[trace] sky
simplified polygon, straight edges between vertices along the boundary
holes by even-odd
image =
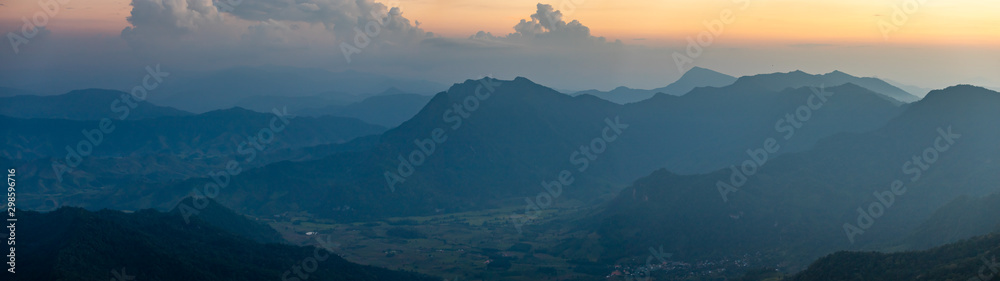
[[[526,77],[544,85],[563,90],[610,89],[619,86],[654,88],[669,84],[694,65],[736,76],[798,70],[823,74],[837,69],[858,76],[875,76],[922,87],[937,88],[962,83],[996,86],[1000,84],[1000,0],[835,0],[792,1],[788,0],[563,0],[547,1],[401,0],[378,2],[367,0],[215,0],[122,0],[0,0],[0,30],[5,36],[0,48],[0,75],[0,86],[20,86],[19,81],[56,79],[84,87],[103,87],[133,78],[144,66],[159,64],[178,71],[204,72],[241,66],[283,66],[362,71],[449,84],[486,75],[502,78]]]

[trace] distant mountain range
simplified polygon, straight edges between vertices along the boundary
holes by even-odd
[[[819,142],[809,150],[773,158],[757,169],[738,166],[700,175],[679,175],[664,169],[638,180],[604,208],[580,221],[578,230],[597,240],[584,239],[566,243],[562,249],[575,249],[583,245],[600,245],[600,256],[611,261],[644,253],[647,245],[661,245],[678,260],[759,252],[777,254],[789,270],[804,267],[801,263],[838,250],[923,248],[982,233],[994,227],[997,216],[987,216],[988,224],[978,227],[965,227],[969,223],[982,223],[978,217],[961,217],[951,209],[960,208],[964,214],[989,212],[984,204],[954,205],[964,201],[999,192],[1000,168],[996,159],[1000,159],[1000,133],[989,120],[1000,120],[1000,93],[973,86],[961,85],[931,92],[927,97],[906,107],[905,111],[881,128],[870,132],[834,135]],[[891,191],[897,179],[902,185]],[[873,204],[883,204],[881,210]]]
[[[210,158],[225,155],[237,155],[239,142],[249,143],[248,138],[257,138],[261,130],[271,128],[272,120],[277,116],[273,113],[261,113],[239,108],[234,108],[193,115],[153,118],[130,121],[119,121],[113,124],[114,130],[106,134],[90,155],[101,157],[115,157],[165,153],[194,158]],[[99,123],[92,121],[62,120],[56,119],[21,119],[0,117],[7,126],[0,127],[0,135],[7,141],[0,155],[14,160],[65,156],[67,146],[74,147],[87,136],[80,132],[97,130]],[[312,146],[331,143],[345,142],[360,136],[382,133],[384,127],[368,124],[356,119],[330,116],[314,117],[289,117],[288,128],[274,133],[273,140],[265,145],[269,149],[277,149]],[[276,122],[277,127],[284,128],[282,122]],[[95,132],[94,139],[100,139]]]
[[[214,72],[192,78],[179,78],[175,81],[165,81],[156,94],[150,94],[151,102],[197,113],[231,107],[239,103],[246,103],[247,97],[294,97],[299,98],[312,97],[330,100],[335,104],[345,105],[357,101],[355,97],[373,93],[380,93],[392,88],[411,93],[431,94],[443,90],[447,86],[427,81],[395,78],[381,75],[350,71],[336,73],[320,69],[313,69],[278,67],[239,67]]]
[[[933,89],[916,86],[906,84],[887,79],[883,78],[878,78],[888,83],[909,93],[914,96],[921,98],[925,97]]]
[[[885,96],[899,102],[908,103],[921,99],[913,95],[879,79],[870,77],[860,78],[838,71],[820,75],[814,75],[799,71],[794,71],[787,73],[783,73],[763,74],[750,76],[740,77],[738,83],[754,84],[767,89],[774,90],[781,90],[789,87],[794,88],[820,84],[828,85],[828,87],[850,83],[863,87],[867,89]]]
[[[369,97],[361,101],[347,105],[330,105],[318,108],[305,108],[294,112],[299,115],[314,116],[322,116],[326,115],[347,117],[360,119],[366,122],[390,128],[398,126],[415,115],[431,100],[432,96],[403,93],[387,93],[382,94]]]
[[[804,271],[792,280],[855,280],[857,276],[891,279],[957,278],[987,246],[996,236],[962,240],[1000,230],[1000,134],[993,121],[1000,120],[1000,93],[965,84],[931,92],[921,99],[884,81],[835,71],[817,76],[799,71],[735,78],[697,67],[669,86],[651,90],[626,89],[566,95],[523,78],[467,80],[431,97],[409,89],[434,86],[418,81],[390,81],[361,73],[321,74],[291,70],[236,69],[170,89],[175,96],[161,100],[181,104],[203,95],[202,109],[237,103],[254,109],[232,108],[196,114],[143,102],[123,121],[108,106],[125,92],[87,89],[57,96],[0,97],[0,132],[6,141],[0,151],[0,165],[18,167],[18,183],[33,187],[18,194],[22,207],[34,209],[67,205],[96,209],[142,210],[132,213],[63,208],[47,213],[24,212],[23,237],[32,237],[23,251],[37,254],[25,259],[25,276],[32,280],[107,278],[111,269],[134,268],[150,280],[272,279],[314,252],[314,248],[283,245],[279,233],[240,214],[265,217],[290,212],[302,217],[342,223],[512,207],[584,207],[570,215],[525,226],[524,240],[543,232],[564,237],[538,253],[597,268],[648,255],[655,244],[674,261],[695,263],[727,257],[756,256],[762,268],[747,276],[774,276],[772,266],[787,272]],[[425,280],[425,276],[357,265],[331,256],[331,267],[313,273],[318,280]],[[107,133],[66,181],[58,181],[51,167],[97,128],[100,118],[114,118],[115,132]],[[228,168],[231,159],[245,166],[225,178],[226,185],[194,221],[185,224],[179,203],[192,204],[191,192],[221,179],[214,172]],[[248,144],[259,140],[285,117],[288,125],[266,143]],[[931,249],[927,252],[892,254],[834,252],[841,251],[906,251]],[[276,95],[274,90],[296,83],[312,85]],[[360,82],[346,90],[326,87],[353,79]],[[862,275],[851,275],[848,268],[863,265]],[[287,108],[287,115],[270,112],[275,108]],[[249,80],[228,90],[221,86]],[[285,77],[278,83],[257,81]],[[719,273],[730,278],[741,273]]]
[[[723,87],[738,82],[746,84],[754,84],[759,87],[773,91],[779,91],[789,88],[796,88],[819,85],[825,85],[829,87],[837,86],[849,83],[857,85],[897,101],[907,103],[918,101],[918,97],[891,84],[876,78],[860,78],[838,71],[820,75],[814,75],[799,71],[783,73],[764,74],[737,78],[700,67],[694,67],[675,82],[665,87],[649,90],[633,89],[622,86],[607,92],[595,90],[577,92],[573,95],[589,94],[610,101],[621,104],[632,103],[650,98],[659,93],[677,96],[684,95],[698,87]]]
[[[62,95],[50,96],[22,95],[0,98],[0,115],[18,118],[36,118],[82,120],[98,120],[105,118],[120,120],[123,116],[127,120],[132,120],[173,116],[187,116],[192,114],[169,107],[157,106],[145,101],[136,100],[133,96],[128,93],[114,90],[87,89],[74,91]]]
[[[988,196],[978,197],[965,195],[959,196],[942,207],[938,209],[917,227],[912,234],[900,240],[901,248],[908,249],[921,250],[937,246],[943,243],[952,243],[975,236],[985,235],[991,233],[1000,233],[1000,192]]]
[[[664,167],[688,173],[702,173],[722,168],[746,158],[746,149],[760,145],[766,138],[786,134],[775,130],[776,122],[806,106],[819,89],[802,88],[777,92],[750,84],[738,83],[722,88],[700,88],[685,96],[660,95],[648,100],[627,105],[620,105],[589,96],[570,97],[522,78],[511,81],[466,81],[434,97],[416,116],[383,134],[373,150],[338,154],[321,160],[273,164],[232,178],[241,188],[217,198],[222,204],[254,214],[280,213],[291,210],[305,211],[316,216],[352,220],[398,215],[428,214],[442,209],[450,211],[473,210],[516,204],[544,189],[538,183],[551,179],[563,170],[577,171],[573,192],[565,192],[568,199],[601,202],[629,182]],[[810,118],[808,125],[795,130],[795,137],[783,143],[778,155],[808,149],[819,139],[843,132],[861,132],[877,129],[903,109],[868,89],[848,84],[822,90],[834,94]],[[206,179],[194,179],[168,187],[160,185],[135,185],[107,191],[116,193],[116,203],[105,201],[75,202],[87,206],[133,209],[171,204],[192,188],[204,184]],[[439,128],[446,132],[447,141],[440,144],[392,191],[385,172],[398,172],[401,157],[409,157],[417,147],[414,141],[423,141]],[[599,155],[584,162],[580,146],[590,147],[593,140],[604,135],[608,122],[626,124],[629,128]],[[481,101],[474,112],[457,113],[456,106],[462,107],[483,83],[497,84],[494,93]],[[351,205],[350,210],[329,210],[331,205]],[[289,183],[300,187],[300,192],[285,192]],[[355,198],[382,198],[378,200],[359,200]]]
[[[664,87],[649,90],[633,89],[622,86],[607,92],[595,90],[580,91],[572,95],[592,95],[602,99],[621,104],[632,103],[648,99],[659,93],[677,96],[683,95],[698,87],[721,87],[734,83],[737,78],[707,69],[698,67],[694,67],[686,72],[676,81]]]
[[[115,128],[107,133],[100,131],[99,121],[89,120],[85,121],[58,119],[22,119],[0,116],[0,135],[4,136],[4,144],[0,149],[0,163],[18,168],[20,179],[32,182],[33,192],[20,194],[27,208],[46,209],[56,202],[64,203],[77,202],[76,206],[92,206],[89,202],[100,201],[115,202],[100,191],[112,186],[141,186],[134,182],[152,182],[167,183],[192,177],[203,177],[212,172],[224,169],[233,161],[240,164],[241,169],[250,169],[278,161],[315,159],[336,153],[370,148],[371,141],[356,138],[382,133],[386,128],[350,118],[326,116],[317,117],[289,116],[287,125],[273,113],[260,113],[244,109],[235,108],[194,115],[119,121],[110,124]]]
[[[0,87],[0,97],[9,97],[21,95],[38,95],[38,93],[31,91],[21,89],[6,87]]]

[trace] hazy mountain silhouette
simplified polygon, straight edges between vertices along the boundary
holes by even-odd
[[[0,115],[18,118],[37,118],[83,120],[99,120],[103,118],[108,118],[118,120],[123,116],[131,120],[170,116],[186,116],[192,114],[177,109],[154,105],[148,102],[135,100],[129,93],[113,90],[91,89],[72,91],[63,95],[46,96],[24,95],[0,98]],[[136,104],[133,108],[130,104]]]
[[[371,96],[359,102],[343,106],[334,105],[330,105],[320,108],[307,108],[295,111],[298,115],[316,116],[329,115],[356,118],[369,123],[391,128],[397,126],[412,117],[431,100],[432,96],[402,93],[397,91],[390,90],[378,95]]]
[[[664,93],[669,95],[680,96],[685,94],[698,87],[720,87],[728,85],[736,81],[737,78],[707,69],[698,67],[694,67],[686,72],[676,81],[667,86],[650,90],[634,89],[622,86],[606,92],[605,91],[591,90],[577,92],[573,95],[581,95],[586,94],[595,96],[605,100],[621,104],[632,103],[651,98],[658,93]]]
[[[887,247],[912,233],[939,208],[962,196],[978,197],[1000,191],[994,183],[1000,180],[1000,167],[995,159],[1000,156],[1000,134],[988,120],[1000,120],[1000,93],[977,87],[962,85],[934,91],[878,130],[857,134],[841,134],[824,139],[808,151],[771,158],[723,201],[718,182],[734,185],[743,180],[730,169],[723,169],[709,174],[684,176],[661,170],[635,182],[601,211],[579,222],[581,231],[593,233],[597,241],[582,240],[570,242],[562,246],[566,249],[593,242],[603,245],[600,256],[609,260],[642,254],[649,245],[661,245],[677,259],[695,259],[757,252],[780,253],[780,261],[788,262],[791,269],[805,265],[800,263],[839,250]],[[905,191],[861,234],[849,236],[844,224],[860,225],[858,209],[879,201],[872,192],[885,193],[896,179],[904,181]],[[932,165],[923,164],[915,171],[913,156],[925,154],[938,156]],[[936,145],[943,148],[946,141],[949,145],[947,151],[925,152]],[[913,181],[918,170],[921,176]]]
[[[896,101],[907,103],[913,102],[921,99],[913,95],[879,79],[870,77],[859,78],[839,71],[834,71],[830,73],[819,75],[809,74],[801,71],[792,71],[794,72],[782,73],[763,74],[741,77],[734,84],[751,84],[775,91],[790,87],[794,88],[820,84],[824,84],[830,87],[850,83],[863,87],[872,91],[883,95]]]
[[[362,97],[346,94],[340,94],[331,92],[313,96],[292,97],[274,96],[257,96],[247,97],[240,100],[231,106],[238,107],[260,112],[268,112],[277,107],[287,107],[290,112],[298,112],[303,110],[319,108],[327,106],[341,106],[360,101],[364,98]]]
[[[377,93],[393,87],[412,93],[435,93],[447,87],[436,83],[420,80],[403,79],[374,74],[352,71],[335,73],[320,69],[280,67],[238,67],[215,72],[189,79],[165,83],[159,94],[150,96],[151,101],[198,113],[216,109],[227,108],[248,97],[261,96],[294,97],[317,96],[334,99],[345,95],[360,95],[368,93]]]
[[[26,90],[22,89],[6,87],[0,87],[0,97],[9,97],[21,95],[39,95],[37,92],[31,91]]]
[[[394,215],[431,213],[443,209],[449,211],[473,210],[516,204],[544,189],[538,183],[551,180],[563,170],[576,171],[573,192],[566,192],[564,196],[593,202],[637,178],[663,167],[685,167],[693,173],[715,170],[746,159],[745,150],[760,145],[765,138],[784,135],[775,130],[775,122],[807,104],[814,92],[807,88],[775,92],[749,87],[702,88],[682,97],[662,95],[646,101],[623,106],[590,96],[570,97],[522,78],[511,81],[489,80],[501,85],[460,123],[445,114],[467,100],[483,82],[469,80],[435,96],[416,116],[382,135],[374,150],[363,152],[349,152],[314,161],[277,163],[239,175],[232,180],[241,187],[216,199],[222,204],[257,214],[278,213],[294,209],[326,217],[354,220]],[[811,118],[775,155],[807,149],[818,139],[838,133],[874,130],[896,115],[900,109],[872,92],[853,84],[824,89],[834,94]],[[168,188],[146,185],[126,187],[117,195],[121,203],[141,205],[111,205],[123,208],[150,207],[143,202],[172,202],[193,188],[204,184],[207,179],[193,179]],[[447,141],[435,145],[434,152],[392,191],[387,183],[386,172],[399,172],[400,156],[407,157],[420,148],[414,145],[415,140],[425,141],[437,127],[446,132]],[[574,152],[606,133],[602,130],[615,121],[628,126],[607,150],[584,168]],[[143,201],[133,197],[136,190],[158,190],[157,194],[143,194]],[[351,205],[351,210],[330,210],[329,205]],[[294,193],[284,191],[293,182],[300,190]],[[87,206],[101,206],[106,202],[92,202]],[[378,200],[358,200],[354,198],[382,198]]]
[[[922,98],[928,94],[928,93],[934,89],[910,85],[884,78],[878,78],[891,85],[901,89],[909,93],[914,96]]]
[[[261,113],[239,108],[234,108],[195,115],[120,121],[112,123],[113,131],[103,135],[103,140],[94,132],[93,139],[100,139],[100,144],[93,149],[92,155],[100,157],[111,156],[131,156],[147,154],[168,153],[189,157],[216,157],[222,155],[238,155],[237,147],[240,142],[246,142],[249,137],[257,137],[262,129],[269,128],[276,115],[272,113]],[[7,142],[0,154],[11,159],[29,159],[49,157],[62,157],[66,155],[66,146],[76,147],[79,142],[87,139],[83,131],[91,132],[98,129],[98,124],[92,121],[49,119],[19,119],[0,117],[7,126],[0,128],[0,134],[4,135]],[[290,117],[286,129],[274,133],[274,141],[265,145],[270,149],[277,149],[312,146],[331,143],[345,142],[357,137],[382,132],[385,128],[350,118],[324,116],[320,117]],[[280,120],[275,125],[282,126]]]
[[[966,196],[960,196],[937,210],[910,235],[900,242],[907,249],[925,249],[945,243],[951,243],[974,236],[983,235],[994,232],[1000,232],[1000,192],[991,195],[982,197]]]

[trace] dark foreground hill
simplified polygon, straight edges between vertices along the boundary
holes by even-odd
[[[439,279],[416,274],[354,264],[322,248],[302,247],[271,243],[263,244],[231,233],[198,219],[186,224],[180,215],[147,210],[130,213],[105,210],[92,212],[77,208],[66,207],[49,213],[26,211],[19,213],[18,232],[17,280],[433,280]]]
[[[212,199],[204,198],[196,199],[193,197],[187,197],[176,207],[169,212],[169,214],[183,218],[187,221],[196,220],[200,220],[206,223],[220,228],[227,232],[253,240],[260,243],[283,243],[285,241],[278,232],[266,224],[253,221],[246,217],[222,206]],[[193,211],[189,209],[182,209],[181,206],[202,207]]]
[[[862,252],[838,252],[817,260],[805,270],[788,279],[792,281],[855,281],[868,280],[873,281],[888,280],[965,281],[983,281],[994,280],[1000,273],[1000,264],[996,258],[1000,253],[1000,234],[990,234],[923,251],[894,253]]]

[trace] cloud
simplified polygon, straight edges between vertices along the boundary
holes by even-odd
[[[132,25],[124,29],[123,36],[136,36],[148,31],[161,33],[157,35],[176,35],[195,31],[203,25],[221,23],[223,18],[211,0],[133,0],[131,14],[126,20]]]
[[[132,0],[131,4],[132,8],[130,15],[126,19],[130,25],[122,30],[121,36],[133,49],[150,52],[159,52],[179,47],[174,45],[183,44],[188,48],[201,48],[238,37],[234,36],[243,27],[227,26],[223,15],[211,0]]]
[[[418,21],[409,19],[398,5],[377,3],[371,0],[131,0],[131,14],[127,19],[129,26],[121,31],[120,37],[99,39],[87,45],[87,50],[72,47],[81,44],[59,43],[63,53],[87,51],[91,54],[60,60],[58,67],[98,76],[93,69],[94,61],[100,61],[104,68],[116,68],[125,81],[128,71],[159,63],[179,74],[186,70],[195,75],[232,67],[251,66],[281,66],[324,69],[332,71],[353,70],[449,83],[475,77],[470,73],[494,73],[500,78],[527,77],[544,84],[567,89],[582,89],[603,87],[607,81],[620,85],[631,80],[665,79],[666,51],[628,45],[593,35],[589,27],[578,21],[565,19],[563,13],[546,4],[537,5],[519,21],[510,22],[510,33],[501,35],[479,32],[467,37],[440,37],[422,29]],[[342,49],[343,44],[355,45],[361,33],[371,39],[347,60]],[[64,42],[84,40],[63,36]],[[31,57],[21,56],[18,61],[30,61]],[[659,87],[666,83],[648,85]],[[88,84],[78,88],[96,86]]]
[[[428,36],[427,32],[419,28],[417,23],[413,23],[402,15],[400,7],[392,7],[370,0],[238,0],[239,2],[229,13],[240,19],[252,21],[273,21],[296,22],[311,24],[321,24],[339,38],[350,38],[357,34],[355,29],[362,29],[371,22],[379,23],[380,30],[388,34],[380,34],[379,37],[385,36],[382,41],[418,40]]]
[[[304,39],[297,31],[302,28],[297,24],[273,20],[266,20],[247,27],[247,32],[241,36],[241,40],[251,45],[261,46],[267,48],[281,50],[287,50],[300,49],[303,48],[295,43],[304,41]]]
[[[522,19],[513,27],[515,31],[502,37],[495,36],[490,33],[481,31],[469,37],[470,39],[485,40],[509,41],[526,43],[551,44],[605,43],[605,38],[591,35],[590,28],[575,20],[567,23],[562,18],[563,16],[561,12],[553,9],[552,5],[540,3],[536,5],[536,12],[530,16],[530,19]],[[620,44],[617,40],[615,43]]]

